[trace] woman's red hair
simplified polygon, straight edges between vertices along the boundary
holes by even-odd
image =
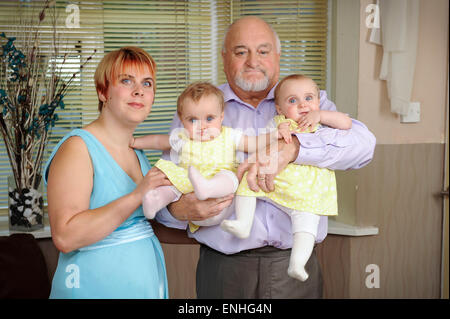
[[[98,94],[100,93],[106,96],[110,83],[115,84],[120,74],[124,72],[124,70],[131,68],[143,72],[147,66],[154,78],[155,82],[152,90],[156,91],[156,64],[152,57],[147,52],[140,48],[131,46],[129,47],[124,47],[106,54],[97,67],[94,78],[96,89]],[[98,108],[101,113],[103,102],[99,100]]]

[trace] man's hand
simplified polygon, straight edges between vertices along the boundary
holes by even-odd
[[[175,218],[182,221],[198,221],[206,219],[214,216],[218,214],[225,208],[231,205],[234,195],[234,194],[219,198],[212,198],[204,200],[198,200],[194,192],[182,195],[179,200],[168,205],[168,210],[173,216]]]
[[[259,155],[255,154],[251,156],[238,167],[237,174],[238,179],[241,180],[245,172],[248,171],[247,177],[247,181],[250,189],[257,192],[261,189],[265,192],[269,192],[274,191],[274,180],[277,174],[283,170],[288,164],[296,160],[300,148],[300,144],[297,138],[293,138],[291,143],[286,144],[284,140],[279,140],[275,148],[273,146],[261,151]]]

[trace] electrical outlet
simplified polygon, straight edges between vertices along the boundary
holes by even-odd
[[[402,115],[401,118],[401,123],[415,123],[420,122],[420,102],[411,102],[410,105],[409,111],[407,115]]]

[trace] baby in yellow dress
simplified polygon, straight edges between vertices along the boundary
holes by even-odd
[[[335,177],[334,172],[328,169],[304,165],[288,164],[286,168],[277,175],[274,181],[275,188],[273,192],[266,193],[261,190],[257,192],[252,191],[247,184],[246,173],[243,178],[236,193],[236,220],[224,220],[221,224],[221,228],[240,238],[247,238],[250,233],[253,221],[256,204],[256,197],[263,197],[291,216],[293,239],[293,243],[288,271],[289,276],[305,281],[308,277],[305,267],[314,246],[320,215],[337,215],[337,197]],[[278,85],[275,91],[275,102],[278,115],[269,123],[269,127],[279,127],[289,123],[290,130],[299,133],[312,133],[319,127],[318,123],[337,129],[350,129],[352,124],[350,118],[345,114],[334,111],[326,111],[320,110],[320,92],[315,82],[311,79],[302,75],[290,75],[282,80]]]
[[[259,148],[263,148],[280,138],[290,143],[292,137],[287,124],[258,136],[246,136],[239,130],[228,127],[222,125],[225,104],[222,92],[210,83],[198,82],[187,87],[177,100],[177,112],[184,128],[172,131],[170,138],[165,135],[148,135],[134,139],[130,146],[135,148],[166,149],[171,148],[170,161],[161,159],[154,165],[166,174],[173,186],[162,186],[148,192],[143,199],[143,209],[145,217],[152,219],[158,211],[172,202],[178,200],[181,195],[194,191],[198,199],[217,198],[234,193],[238,187],[239,182],[235,174],[237,166],[236,151],[254,152]],[[190,226],[192,231],[196,230],[197,226],[208,226],[215,225],[231,214],[232,209],[224,209],[220,214],[202,221],[191,221]]]

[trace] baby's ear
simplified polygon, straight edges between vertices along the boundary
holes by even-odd
[[[276,110],[278,114],[282,114],[281,111],[281,109],[278,104],[275,104]]]

